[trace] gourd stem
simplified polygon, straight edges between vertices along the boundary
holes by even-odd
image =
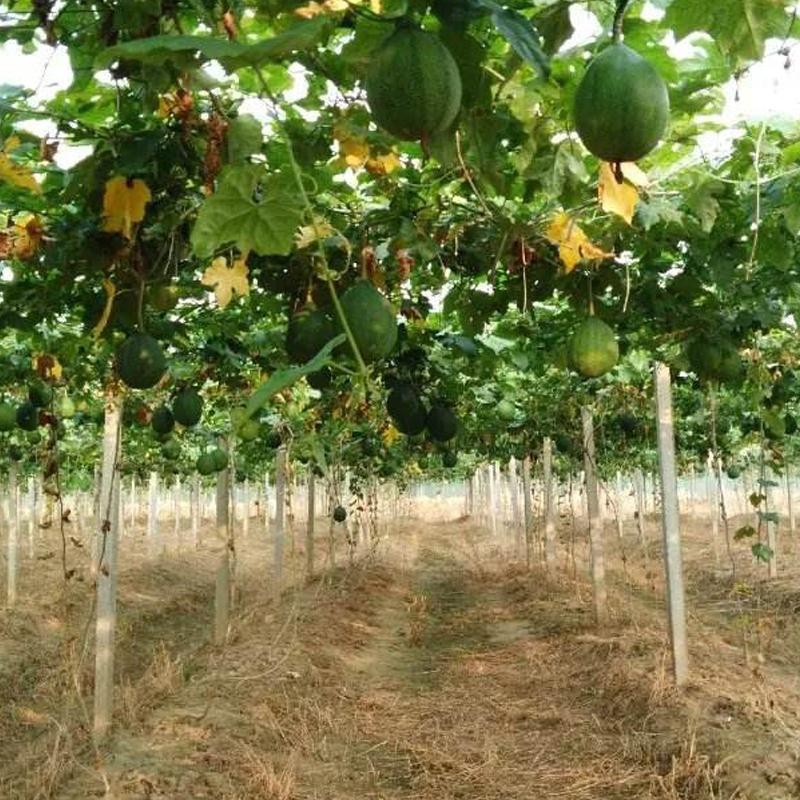
[[[338,318],[354,355],[360,373],[367,379],[368,370],[358,346],[338,297],[335,286],[329,272],[327,258],[321,242],[318,238],[316,243],[319,259],[324,267],[325,277]],[[313,207],[304,185],[302,173],[296,159],[292,142],[280,118],[276,115],[273,120],[283,135],[292,172],[309,219],[313,222]],[[256,68],[255,71],[265,95],[274,103],[277,103],[260,69]]]
[[[592,317],[595,315],[594,300],[593,295],[592,280],[592,276],[591,271],[588,275],[588,306],[589,316]]]
[[[145,328],[143,318],[143,311],[145,287],[145,283],[144,279],[140,274],[139,279],[139,284],[137,296],[137,320],[140,332],[145,334]]]
[[[335,286],[332,280],[328,277],[326,280],[336,312],[357,363],[359,370],[362,374],[367,374],[367,368],[359,349],[356,341],[338,297]]]
[[[613,42],[617,43],[620,42],[622,37],[622,29],[624,17],[631,0],[617,0],[617,7],[613,22],[612,33]]]

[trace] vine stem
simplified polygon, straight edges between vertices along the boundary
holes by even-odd
[[[359,349],[337,294],[336,289],[330,277],[326,275],[326,280],[337,315],[347,337],[351,348],[355,357],[360,372],[365,376],[367,375],[367,368]]]
[[[612,28],[612,38],[615,43],[620,43],[622,36],[622,30],[624,18],[625,15],[631,0],[617,0],[617,5]]]
[[[727,555],[731,565],[731,582],[736,583],[736,563],[732,549],[728,516],[725,501],[724,488],[722,478],[721,458],[718,445],[717,424],[717,413],[718,407],[716,386],[712,384],[708,390],[708,403],[710,419],[710,425],[712,452],[712,464],[713,480],[717,483],[718,499],[718,508],[714,510],[715,514],[719,512],[722,518],[725,537]]]
[[[491,218],[492,213],[473,179],[470,171],[464,159],[462,148],[460,131],[456,130],[455,135],[455,141],[457,157],[464,177],[468,183],[479,202],[484,212]]]
[[[753,238],[750,256],[746,268],[746,274],[749,281],[756,259],[758,248],[761,223],[761,193],[762,189],[761,162],[762,147],[766,129],[766,123],[762,123],[755,144],[753,159],[755,178],[754,182],[755,188],[755,201],[753,231]]]
[[[277,113],[277,101],[270,90],[261,70],[256,67],[255,71],[264,93],[276,107],[276,113],[273,117],[275,123],[280,128],[286,145],[290,166],[308,217],[312,224],[314,220],[314,210],[304,184],[302,173],[296,159],[291,139]],[[340,323],[347,338],[360,372],[366,379],[368,375],[368,370],[338,297],[334,283],[330,276],[326,255],[319,238],[316,242],[318,256],[325,267],[325,279]]]
[[[140,272],[139,277],[139,284],[137,300],[137,319],[141,334],[145,332],[143,313],[145,286],[145,281],[143,276]]]

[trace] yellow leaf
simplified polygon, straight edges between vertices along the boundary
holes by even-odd
[[[248,278],[249,271],[244,258],[238,258],[229,268],[226,257],[217,257],[205,271],[201,279],[202,284],[213,289],[220,307],[224,309],[231,301],[234,294],[238,296],[249,296],[250,288]]]
[[[318,240],[329,237],[335,233],[333,227],[325,220],[321,218],[316,218],[313,224],[301,227],[298,232],[295,238],[296,246],[300,249],[306,248]]]
[[[370,150],[369,146],[365,141],[354,137],[339,140],[339,147],[340,157],[348,167],[359,168],[366,163],[370,156]]]
[[[324,13],[324,9],[323,6],[316,2],[312,1],[305,6],[295,9],[294,13],[299,16],[305,19],[310,19]]]
[[[107,232],[121,232],[126,238],[131,239],[133,225],[140,222],[144,219],[145,211],[147,205],[151,199],[151,193],[146,183],[139,179],[130,179],[122,176],[110,179],[106,184],[103,205],[103,215],[105,219],[103,230]]]
[[[167,118],[175,112],[177,106],[176,99],[174,94],[164,94],[159,96],[158,107],[156,115],[161,118]]]
[[[20,146],[20,139],[15,136],[10,136],[5,142],[0,153],[0,180],[36,193],[41,193],[41,188],[33,175],[27,167],[12,161],[9,155],[15,149]]]
[[[380,436],[385,446],[389,447],[397,441],[401,437],[400,433],[393,425],[389,424]]]
[[[44,229],[38,217],[33,213],[16,218],[12,235],[13,242],[12,251],[14,256],[21,260],[26,260],[31,258],[39,251],[44,235]]]
[[[637,188],[623,178],[622,182],[618,182],[613,168],[609,163],[601,162],[598,184],[598,199],[603,210],[620,216],[631,226],[636,206],[639,200],[639,194]]]
[[[32,362],[32,366],[35,372],[44,380],[59,380],[62,376],[63,370],[62,366],[56,357],[52,355],[44,353],[38,353],[33,356]]]
[[[393,151],[388,153],[369,157],[366,163],[366,167],[367,171],[374,175],[387,175],[402,167],[402,163],[398,155]]]
[[[326,0],[321,3],[312,1],[305,6],[295,9],[295,14],[306,19],[310,19],[321,14],[330,14],[337,13],[348,10],[350,4],[345,0]]]
[[[357,169],[365,167],[372,175],[387,175],[403,166],[396,151],[373,153],[362,131],[356,127],[351,127],[344,118],[334,126],[333,135],[339,146],[339,166]]]
[[[104,277],[103,284],[106,294],[106,302],[101,317],[93,329],[93,336],[98,339],[102,334],[109,320],[113,307],[116,291],[116,287],[110,279]]]
[[[592,243],[584,232],[568,214],[562,211],[555,214],[545,234],[546,238],[559,248],[559,256],[564,264],[566,274],[571,273],[581,260],[599,260],[613,257],[613,253],[606,252]]]

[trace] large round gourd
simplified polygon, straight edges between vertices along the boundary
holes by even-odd
[[[613,330],[605,323],[596,317],[592,316],[583,321],[574,334],[570,343],[569,357],[573,368],[585,377],[599,377],[611,370],[617,364],[619,357],[619,347]]]
[[[372,60],[366,80],[366,91],[373,118],[378,125],[400,139],[427,141],[434,135],[444,131],[452,125],[461,109],[462,85],[458,66],[448,49],[436,35],[413,27],[401,27],[383,43]]]
[[[407,384],[399,384],[393,388],[387,399],[387,410],[395,427],[402,433],[409,436],[415,436],[421,433],[426,427],[427,411],[417,391],[411,386]]]
[[[713,381],[722,383],[735,382],[742,374],[743,366],[740,354],[736,348],[731,342],[723,340],[716,341],[712,338],[698,338],[689,343],[686,352],[691,368],[701,380]]]
[[[18,427],[26,431],[32,431],[37,429],[39,425],[39,409],[30,402],[24,402],[16,409],[16,422]]]
[[[616,42],[604,50],[590,64],[576,92],[574,104],[575,127],[583,143],[592,154],[605,161],[613,163],[631,162],[639,160],[651,151],[665,134],[670,110],[667,88],[663,80],[652,64],[626,45]]]
[[[291,362],[301,364],[310,361],[330,340],[336,336],[336,327],[326,312],[316,309],[310,309],[301,311],[293,315],[288,326],[285,347]]]
[[[116,361],[119,375],[125,384],[134,389],[147,389],[157,385],[166,370],[166,360],[160,344],[153,337],[139,333],[129,337],[117,348]]]
[[[442,404],[433,404],[426,418],[426,426],[431,439],[437,442],[448,442],[456,436],[458,429],[458,419],[452,409]]]
[[[458,456],[456,452],[451,450],[443,452],[442,459],[442,467],[449,469],[456,467],[458,463]]]
[[[395,311],[386,298],[378,292],[368,280],[359,280],[341,296],[341,306],[361,355],[366,364],[385,358],[391,353],[397,343],[397,324]],[[343,352],[350,353],[350,346],[346,341],[342,346]]]
[[[176,396],[173,402],[172,409],[172,413],[176,421],[185,427],[191,427],[197,424],[200,420],[202,416],[203,406],[203,400],[197,392],[191,389],[183,389]]]
[[[215,457],[210,453],[203,453],[197,458],[196,467],[198,473],[203,476],[207,476],[212,474],[217,471]]]
[[[175,426],[175,420],[172,411],[167,407],[162,405],[154,410],[151,419],[151,427],[156,434],[163,436],[172,432]]]

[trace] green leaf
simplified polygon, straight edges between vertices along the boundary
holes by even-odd
[[[268,174],[262,165],[233,165],[223,169],[217,191],[205,200],[200,209],[191,237],[192,248],[199,257],[208,257],[224,245],[235,244],[241,252],[252,251],[260,255],[286,255],[291,251],[296,231],[303,221],[303,210],[298,201],[294,179],[280,174]]]
[[[135,30],[140,29],[161,16],[162,12],[161,0],[120,0],[116,5],[113,16],[114,27],[118,29],[126,29]]]
[[[259,43],[243,47],[243,51],[240,56],[229,60],[227,64],[223,61],[223,65],[235,69],[245,66],[257,66],[265,62],[282,60],[298,52],[306,52],[314,49],[328,31],[329,27],[329,19],[324,14],[311,19],[299,22],[276,35]]]
[[[252,417],[258,411],[276,394],[289,387],[302,377],[326,367],[330,363],[332,352],[346,340],[345,334],[340,334],[330,341],[320,350],[318,354],[305,364],[278,371],[274,373],[256,390],[247,403],[246,409],[248,417]]]
[[[560,197],[566,189],[576,189],[583,190],[585,186],[590,180],[590,176],[579,150],[571,140],[565,140],[556,147],[553,159],[552,169],[546,177],[545,184],[555,196]]]
[[[652,197],[646,201],[640,199],[636,209],[636,216],[646,231],[648,231],[656,225],[663,222],[681,224],[683,221],[683,217],[680,211],[669,198],[661,197]]]
[[[759,511],[758,514],[759,519],[763,522],[770,523],[779,524],[779,516],[778,512],[763,512]]]
[[[685,197],[685,201],[687,206],[697,218],[700,223],[702,230],[706,233],[710,233],[713,228],[720,210],[720,206],[715,196],[724,188],[720,181],[706,180],[689,190]]]
[[[784,166],[788,166],[800,161],[800,142],[796,142],[784,148],[781,154],[781,162]]]
[[[245,161],[251,155],[260,152],[263,140],[262,123],[250,114],[243,114],[231,121],[229,125],[226,138],[229,162]]]
[[[762,562],[769,562],[774,555],[773,550],[767,545],[763,543],[754,543],[751,548],[752,553],[755,559]]]
[[[783,209],[784,222],[789,232],[796,236],[800,234],[800,203],[789,205]]]
[[[759,240],[758,257],[759,262],[773,269],[784,271],[792,269],[796,263],[794,246],[791,240],[787,238],[782,227],[770,225],[764,226]]]
[[[757,535],[757,531],[754,527],[750,525],[746,525],[741,527],[735,531],[733,537],[735,541],[739,541],[747,538],[751,538]]]
[[[312,441],[311,445],[312,453],[316,462],[326,479],[329,477],[327,461],[325,455],[322,445],[318,438],[315,437]]]
[[[513,352],[510,356],[511,363],[520,370],[524,370],[528,369],[530,362],[529,358],[525,353],[517,352]]]
[[[441,341],[444,345],[456,348],[466,355],[473,356],[478,353],[478,346],[473,338],[460,335],[448,335],[442,337]]]
[[[492,13],[492,19],[499,32],[506,38],[518,55],[534,67],[542,77],[548,77],[550,70],[549,60],[541,46],[538,33],[529,19],[518,12],[511,9],[499,8]]]
[[[199,61],[217,60],[221,61],[241,55],[243,45],[222,38],[181,35],[160,35],[131,41],[108,48],[100,53],[95,60],[95,68],[105,69],[115,62],[122,60],[132,60],[147,63],[161,63],[170,60],[183,64]]]
[[[203,61],[216,60],[228,69],[233,70],[246,66],[256,66],[265,62],[283,59],[298,51],[303,51],[314,47],[327,29],[327,21],[323,15],[309,20],[302,21],[274,36],[261,42],[250,45],[217,37],[181,35],[162,35],[134,40],[105,49],[96,57],[95,64],[96,69],[105,69],[118,60],[131,60],[149,63],[160,63],[171,61],[184,66]]]
[[[349,64],[361,71],[366,69],[377,49],[393,31],[393,26],[387,22],[357,17],[355,24],[355,33],[341,49],[341,58],[344,63]]]
[[[664,23],[668,27],[672,28],[677,38],[682,38],[693,32],[700,31],[709,35],[723,52],[739,61],[756,60],[763,57],[765,40],[771,36],[784,36],[787,32],[789,19],[786,13],[784,0],[716,0],[712,2],[699,2],[695,0],[674,0],[667,10]]]

